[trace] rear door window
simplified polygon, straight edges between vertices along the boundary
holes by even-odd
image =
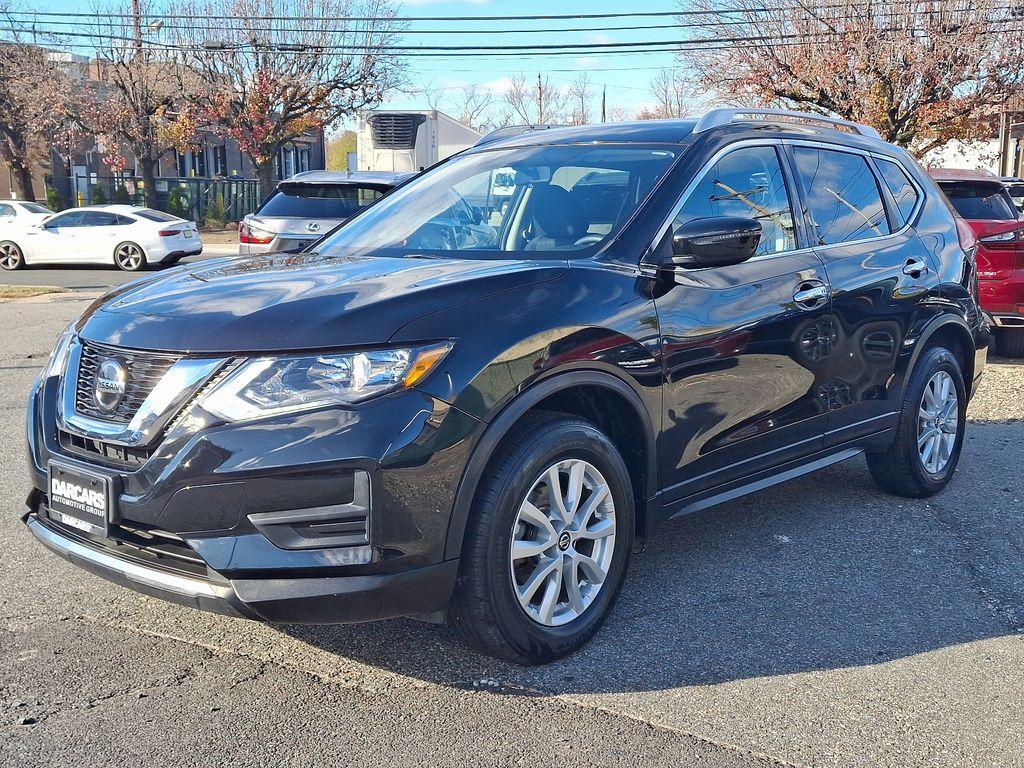
[[[865,158],[857,154],[800,146],[792,150],[809,215],[817,229],[820,245],[838,244],[890,234],[890,228],[876,178]]]
[[[941,182],[940,187],[947,196],[955,209],[963,218],[975,220],[999,220],[1016,219],[1017,215],[1012,200],[1002,184],[998,182]]]
[[[116,224],[117,218],[115,214],[107,212],[90,211],[85,212],[81,224],[83,226],[111,226]]]
[[[884,182],[889,190],[896,205],[899,220],[897,223],[899,227],[907,223],[917,204],[919,197],[919,193],[901,167],[896,162],[876,158],[876,164]]]
[[[385,194],[388,189],[377,185],[367,185],[347,184],[343,185],[290,183],[280,185],[256,212],[259,216],[320,219],[347,219]]]

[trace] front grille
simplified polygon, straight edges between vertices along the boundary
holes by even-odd
[[[67,432],[63,430],[58,430],[58,437],[61,447],[70,454],[75,454],[108,466],[125,469],[134,470],[142,466],[152,455],[153,451],[145,448],[123,446],[97,440]]]
[[[151,391],[174,363],[181,358],[177,355],[122,349],[83,341],[76,388],[76,411],[83,415],[126,424],[130,421]],[[125,367],[127,373],[124,396],[112,411],[107,412],[99,408],[94,395],[97,374],[101,364],[108,359],[115,359]]]
[[[414,149],[416,140],[417,129],[426,119],[425,115],[413,114],[377,114],[368,118],[375,148],[392,149]]]

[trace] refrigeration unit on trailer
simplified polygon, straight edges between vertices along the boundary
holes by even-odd
[[[418,172],[475,144],[482,137],[481,133],[436,110],[415,111],[373,111],[360,116],[358,123],[358,169],[364,171]]]

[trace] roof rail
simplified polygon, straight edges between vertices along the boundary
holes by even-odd
[[[695,134],[745,119],[760,119],[752,116],[775,116],[787,118],[787,122],[809,122],[836,128],[844,128],[853,133],[870,138],[881,139],[880,135],[875,129],[862,124],[822,115],[782,109],[758,108],[723,108],[711,110],[699,119],[692,132]]]
[[[511,137],[518,136],[537,131],[560,127],[560,126],[549,124],[530,124],[528,125],[522,125],[510,126],[494,130],[485,135],[474,144],[474,146],[482,146],[503,139]]]

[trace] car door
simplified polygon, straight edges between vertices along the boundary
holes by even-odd
[[[854,150],[825,145],[794,144],[790,148],[808,224],[816,242],[815,251],[824,263],[832,288],[832,308],[836,319],[834,349],[831,359],[828,392],[830,413],[826,446],[841,444],[894,426],[902,384],[895,375],[905,343],[933,312],[927,306],[928,293],[938,286],[937,264],[909,224],[922,193],[897,164]],[[877,163],[884,166],[888,180],[880,172]]]
[[[41,226],[27,227],[25,241],[35,258],[48,261],[58,261],[73,258],[77,247],[77,235],[85,211],[70,211],[56,215],[49,219]]]
[[[78,238],[76,259],[106,262],[112,262],[114,250],[124,228],[118,225],[118,220],[123,218],[109,211],[85,211],[81,225],[78,229]]]
[[[826,404],[822,394],[829,350],[829,285],[821,262],[803,241],[802,229],[794,215],[794,192],[780,154],[773,145],[757,144],[728,148],[701,171],[683,195],[669,231],[657,247],[670,249],[671,231],[691,219],[729,215],[755,218],[763,224],[763,234],[756,255],[746,263],[718,268],[692,269],[674,267],[674,284],[654,297],[661,326],[664,367],[664,409],[660,451],[664,498],[668,506],[689,504],[689,497],[726,483],[748,478],[819,449],[826,422]],[[666,254],[655,260],[665,263]]]

